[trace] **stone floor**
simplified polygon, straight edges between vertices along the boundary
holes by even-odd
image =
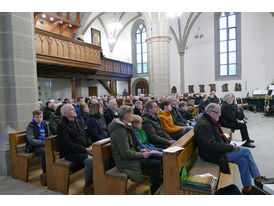
[[[273,161],[274,157],[274,118],[268,118],[264,117],[262,113],[256,113],[245,111],[246,117],[248,117],[248,130],[251,138],[255,140],[256,148],[250,149],[256,162],[259,169],[262,175],[269,177],[274,177],[274,165]],[[60,194],[55,192],[48,190],[44,187],[40,185],[39,176],[41,170],[38,168],[33,168],[31,172],[30,171],[29,183],[25,183],[11,178],[10,177],[0,176],[0,195],[51,195]],[[70,191],[69,194],[74,194],[78,195],[83,193],[82,187],[84,183],[83,178],[83,171],[71,177]],[[134,183],[129,181],[129,187],[128,194],[150,194],[149,187],[149,179],[145,179],[144,183]],[[236,165],[234,176],[234,182],[241,190],[242,186],[239,171]],[[237,140],[241,140],[240,131],[235,131],[233,135],[233,139]]]

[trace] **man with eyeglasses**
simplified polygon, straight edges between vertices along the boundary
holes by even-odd
[[[237,119],[234,112],[233,113],[232,107],[233,99],[232,94],[226,94],[224,97],[224,101],[221,107],[221,112],[222,114],[220,118],[220,123],[223,127],[227,127],[231,129],[233,131],[237,129],[239,129],[241,133],[242,141],[245,141],[246,139],[246,143],[243,146],[251,148],[255,148],[255,145],[250,144],[254,142],[254,140],[250,139],[247,128],[247,126],[244,122]]]
[[[236,146],[229,144],[229,141],[226,137],[223,132],[220,124],[219,119],[221,115],[221,111],[220,106],[214,103],[210,103],[205,109],[205,113],[200,117],[197,123],[194,128],[195,140],[198,147],[198,153],[201,158],[205,161],[211,162],[219,165],[221,172],[226,174],[230,174],[229,162],[236,163],[240,171],[241,179],[244,188],[242,189],[243,194],[251,194],[251,188],[252,183],[251,180],[251,176],[256,181],[261,181],[266,178],[261,176],[255,162],[249,149]]]

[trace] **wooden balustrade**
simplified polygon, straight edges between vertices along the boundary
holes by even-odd
[[[107,58],[102,58],[101,61],[102,62],[100,71],[109,72],[119,73],[129,75],[131,76],[132,74],[132,64],[120,61]]]
[[[41,30],[36,28],[35,31],[35,42],[37,58],[38,57],[47,58],[53,60],[63,60],[72,61],[76,64],[79,63],[79,67],[84,67],[101,66],[101,61],[100,54],[101,48],[93,45],[59,35],[49,32]],[[37,60],[39,63],[39,58]]]

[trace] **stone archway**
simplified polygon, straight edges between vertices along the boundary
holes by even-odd
[[[132,89],[133,95],[138,95],[138,90],[143,94],[149,94],[149,83],[146,79],[142,78],[139,78],[135,80],[132,85]]]

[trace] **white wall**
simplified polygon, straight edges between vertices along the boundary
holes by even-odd
[[[127,91],[128,92],[129,92],[128,89],[128,82],[126,81],[117,81],[117,93],[121,95],[122,95],[122,94],[125,88]]]
[[[109,95],[109,94],[105,88],[96,80],[89,80],[91,81],[82,80],[82,86],[81,84],[82,89],[82,91],[81,89],[82,95],[83,97],[87,97],[89,96],[89,92],[88,88],[92,86],[97,86],[97,88],[98,96],[103,95]]]
[[[187,43],[188,48],[185,52],[185,87],[188,92],[188,85],[194,85],[194,91],[199,93],[199,84],[204,84],[206,92],[208,94],[210,89],[208,84],[216,84],[217,96],[222,97],[225,93],[221,92],[221,87],[224,83],[228,83],[229,92],[233,92],[237,96],[244,97],[249,91],[251,95],[253,89],[265,89],[274,79],[274,68],[273,70],[274,60],[273,56],[274,50],[274,19],[270,13],[264,12],[266,13],[241,13],[241,27],[242,69],[242,80],[224,81],[215,81],[214,40],[214,13],[202,13],[193,26],[192,30],[190,33]],[[177,82],[178,81],[176,77],[179,73],[178,66],[175,62],[179,62],[177,49],[173,46],[172,39],[170,46],[170,60],[171,82]],[[204,38],[200,39],[195,39],[194,36],[197,32],[199,26],[200,28],[200,33],[204,34]],[[234,92],[235,83],[241,83],[242,87],[242,92]]]

